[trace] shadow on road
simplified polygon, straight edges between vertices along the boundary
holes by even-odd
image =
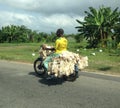
[[[34,72],[29,72],[29,75],[32,75],[36,77],[41,78],[37,81],[39,82],[46,85],[50,86],[55,85],[60,85],[64,83],[66,81],[64,79],[60,78],[58,78],[46,79],[45,76],[40,76],[38,75]]]
[[[49,86],[58,85],[62,85],[64,83],[62,82],[66,82],[64,80],[59,78],[58,80],[58,78],[54,79],[50,79],[48,80],[44,78],[43,78],[38,81],[41,83]]]

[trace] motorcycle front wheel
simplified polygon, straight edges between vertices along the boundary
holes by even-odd
[[[43,62],[41,58],[39,58],[35,60],[34,63],[34,70],[37,75],[41,76],[45,74],[45,69],[43,65]]]

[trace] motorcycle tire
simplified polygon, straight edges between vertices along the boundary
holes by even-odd
[[[75,81],[77,78],[77,74],[75,73],[73,74],[72,74],[67,77],[66,78],[67,81]]]
[[[45,69],[42,64],[43,64],[43,61],[39,58],[35,60],[34,63],[34,70],[37,75],[42,76],[46,73],[45,70]]]

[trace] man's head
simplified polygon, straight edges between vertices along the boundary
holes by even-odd
[[[64,30],[61,28],[59,29],[57,29],[56,34],[56,35],[60,37],[61,36],[64,34]]]

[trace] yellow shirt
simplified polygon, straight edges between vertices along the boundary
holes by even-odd
[[[55,43],[55,49],[57,50],[54,52],[59,54],[62,53],[62,52],[67,50],[67,45],[68,43],[66,38],[65,37],[61,37],[57,39]]]

